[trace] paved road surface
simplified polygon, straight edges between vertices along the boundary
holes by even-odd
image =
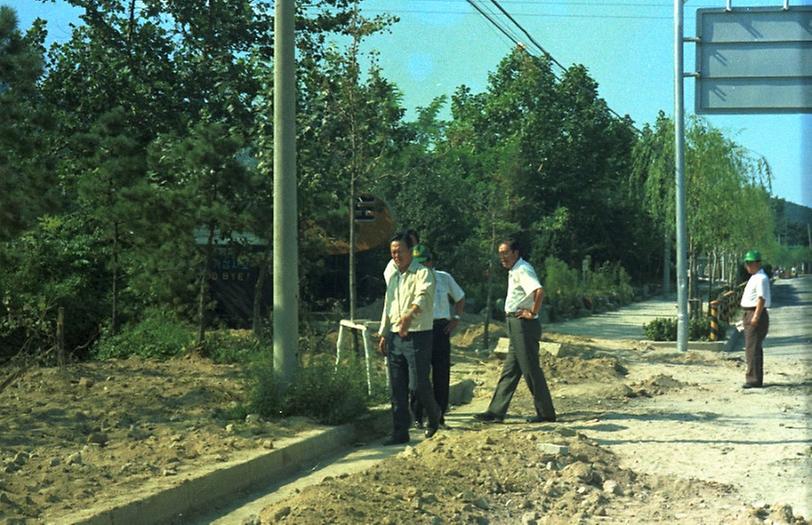
[[[550,331],[564,334],[607,339],[622,339],[641,340],[645,338],[642,326],[657,318],[677,318],[677,300],[674,294],[654,298],[638,303],[634,303],[614,311],[547,325]]]
[[[768,335],[764,343],[765,349],[765,357],[783,357],[800,358],[807,362],[812,360],[812,274],[793,279],[777,280],[772,287],[772,307],[769,311],[770,317],[770,327]]]
[[[770,311],[770,329],[765,344],[765,353],[772,357],[789,357],[812,361],[812,274],[792,279],[781,279],[772,284],[772,307]],[[674,318],[677,314],[676,296],[659,297],[626,306],[619,310],[558,323],[547,324],[549,331],[566,334],[609,339],[628,339],[637,340],[646,339],[641,326],[656,318],[669,317]]]

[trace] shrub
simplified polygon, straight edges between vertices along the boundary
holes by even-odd
[[[578,272],[570,268],[562,261],[554,257],[547,257],[544,262],[544,272],[543,283],[545,291],[545,301],[552,306],[556,312],[565,316],[575,314],[580,307]]]
[[[369,400],[365,375],[357,360],[349,359],[336,368],[329,356],[314,356],[308,363],[300,367],[294,381],[285,394],[281,395],[273,379],[273,367],[270,359],[264,359],[256,363],[252,371],[252,385],[250,397],[251,409],[266,417],[285,417],[294,415],[311,417],[320,423],[334,425],[352,421],[365,412]]]
[[[677,341],[677,324],[678,322],[676,318],[657,318],[651,322],[643,325],[644,332],[647,339],[655,341]],[[692,341],[705,341],[709,340],[710,328],[709,318],[707,317],[689,319],[688,332],[688,338]],[[719,330],[719,340],[723,339],[727,327],[724,323],[720,323]]]
[[[643,328],[646,338],[653,341],[676,341],[677,337],[677,318],[657,318],[652,321],[643,325]]]
[[[94,357],[99,359],[124,358],[131,356],[137,356],[148,358],[166,359],[183,354],[190,348],[194,341],[194,330],[192,326],[178,319],[173,313],[160,309],[151,309],[146,312],[145,318],[136,324],[125,328],[122,332],[114,336],[104,336],[97,344],[94,350]]]
[[[107,254],[95,223],[79,213],[57,217],[44,215],[29,231],[12,241],[0,244],[0,315],[3,319],[0,329],[0,359],[17,352],[27,340],[32,351],[42,351],[55,344],[55,327],[58,308],[65,307],[65,342],[67,351],[77,353],[76,357],[84,357],[88,344],[96,338],[101,320],[109,317],[109,295],[107,291],[111,276],[105,266]]]
[[[272,347],[272,341],[255,337],[250,330],[218,330],[207,332],[205,341],[202,350],[202,354],[218,364],[233,363],[248,363],[258,358],[264,350]]]

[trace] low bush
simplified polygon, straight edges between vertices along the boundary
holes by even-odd
[[[647,339],[654,341],[676,341],[677,337],[677,318],[657,318],[652,321],[643,325],[644,333]]]
[[[581,305],[579,279],[578,272],[568,267],[566,263],[554,257],[549,257],[544,260],[542,282],[545,292],[545,300],[552,308],[556,315],[566,317],[572,316],[577,313]]]
[[[315,355],[300,367],[292,384],[284,394],[280,394],[278,387],[273,378],[273,368],[271,359],[267,358],[257,362],[252,369],[252,386],[250,392],[250,410],[266,417],[284,417],[296,415],[310,417],[322,424],[336,425],[351,421],[366,412],[368,404],[375,400],[370,398],[367,392],[366,376],[359,360],[349,359],[336,367],[330,356]]]
[[[123,358],[134,356],[156,359],[166,359],[184,354],[194,343],[194,327],[178,319],[174,313],[160,309],[152,309],[147,311],[143,320],[131,326],[125,327],[119,334],[112,336],[106,335],[101,338],[94,348],[93,356],[98,359]]]
[[[202,350],[202,354],[218,364],[235,363],[249,363],[255,360],[265,351],[272,348],[272,341],[263,338],[259,339],[249,330],[217,330],[207,332]]]
[[[655,341],[677,341],[677,318],[658,318],[642,326],[647,339]],[[688,327],[688,339],[691,341],[705,341],[709,340],[710,330],[710,322],[708,317],[690,319]],[[719,331],[719,340],[723,339],[728,325],[720,322]]]
[[[554,257],[549,257],[545,260],[540,276],[545,289],[545,302],[549,307],[552,319],[573,317],[583,310],[595,310],[602,311],[609,307],[627,304],[634,299],[634,292],[629,275],[619,263],[604,263],[595,270],[587,270],[583,276],[564,262]]]

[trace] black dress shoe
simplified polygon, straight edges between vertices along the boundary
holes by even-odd
[[[748,389],[753,388],[760,388],[763,386],[760,384],[756,384],[746,383],[742,385],[742,388]]]
[[[439,427],[437,426],[433,426],[429,425],[424,434],[426,438],[430,438],[434,436],[436,433]]]
[[[404,444],[409,442],[409,436],[403,437],[399,437],[391,436],[382,442],[383,446],[390,446]]]
[[[537,416],[530,417],[526,418],[526,422],[531,423],[556,422],[556,417],[546,417],[537,415]]]
[[[502,423],[504,418],[490,412],[486,411],[486,412],[476,414],[472,417],[476,420],[486,422],[495,422]]]

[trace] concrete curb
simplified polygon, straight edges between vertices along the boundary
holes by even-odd
[[[248,493],[291,476],[304,467],[349,446],[361,437],[368,438],[372,435],[383,434],[391,423],[391,410],[387,406],[373,408],[369,416],[357,422],[327,429],[312,431],[306,435],[279,441],[276,449],[265,452],[258,452],[256,456],[213,466],[211,471],[197,477],[182,480],[175,486],[161,488],[132,500],[114,504],[102,510],[89,510],[58,518],[58,522],[86,525],[113,525],[139,523],[176,523],[185,521],[191,517],[222,506],[234,499],[235,495]],[[472,399],[475,383],[469,379],[451,385],[449,395],[451,404],[467,404]]]
[[[171,523],[182,522],[184,518],[227,503],[235,494],[249,492],[261,486],[292,475],[306,464],[335,452],[344,447],[349,446],[371,421],[367,420],[358,424],[348,424],[323,430],[315,430],[308,435],[279,442],[280,448],[265,452],[246,460],[237,460],[215,467],[212,471],[195,478],[182,480],[178,485],[161,489],[133,500],[115,505],[89,516],[86,512],[64,517],[61,521],[86,525],[106,525],[140,523]],[[380,410],[369,419],[387,419],[388,411]]]

